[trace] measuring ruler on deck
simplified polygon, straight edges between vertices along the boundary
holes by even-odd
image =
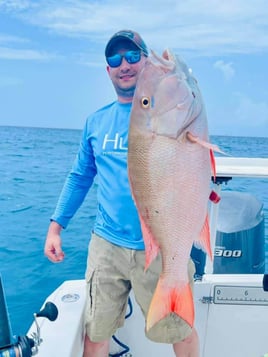
[[[236,286],[214,285],[214,291],[213,302],[216,304],[244,305],[268,305],[268,292],[263,291],[262,287],[246,286]]]

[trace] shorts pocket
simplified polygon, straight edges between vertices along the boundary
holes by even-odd
[[[97,279],[98,274],[97,273],[97,269],[89,266],[86,272],[86,279],[87,287],[86,285],[87,293],[87,314],[90,316],[94,317],[96,307],[97,289],[98,284]]]

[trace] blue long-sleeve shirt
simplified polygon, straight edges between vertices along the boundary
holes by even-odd
[[[133,249],[144,249],[144,245],[138,215],[130,190],[127,171],[127,161],[128,133],[131,105],[131,103],[124,104],[117,102],[113,103],[101,109],[88,117],[83,132],[79,150],[75,160],[71,171],[67,177],[56,207],[55,211],[51,218],[62,226],[66,228],[70,220],[79,208],[92,184],[95,176],[98,175],[98,187],[97,191],[98,209],[96,219],[94,226],[94,232],[102,237],[115,244]]]

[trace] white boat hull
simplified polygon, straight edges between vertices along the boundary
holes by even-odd
[[[268,352],[267,326],[268,318],[268,294],[262,290],[262,275],[209,275],[204,276],[203,280],[195,283],[196,326],[200,339],[201,357],[259,357]],[[84,332],[83,314],[85,303],[85,282],[81,280],[64,282],[46,301],[52,301],[57,305],[59,312],[58,319],[54,322],[41,318],[41,335],[44,342],[39,346],[38,357],[56,357],[60,356],[71,357],[82,357]],[[126,319],[124,327],[118,330],[116,338],[125,345],[129,347],[129,353],[125,356],[140,357],[152,356],[157,357],[170,357],[174,355],[171,345],[160,344],[149,341],[144,334],[144,320],[141,312],[132,295],[131,296],[133,310],[131,316]],[[112,340],[111,345],[111,354],[119,353],[124,349]],[[223,294],[222,300],[216,301],[219,293]],[[33,324],[28,335],[35,330],[35,325]],[[78,295],[79,299],[75,300]]]
[[[45,302],[49,301],[54,303],[58,309],[58,316],[56,320],[52,322],[45,318],[38,318],[38,322],[41,332],[41,337],[43,341],[38,348],[38,357],[57,357],[61,356],[70,357],[81,357],[83,352],[84,328],[84,318],[83,314],[85,305],[86,293],[84,280],[71,280],[65,282],[61,285],[47,298]],[[34,322],[29,330],[28,335],[30,337],[37,330]]]

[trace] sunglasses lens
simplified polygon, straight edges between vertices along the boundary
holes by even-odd
[[[128,63],[133,64],[139,62],[141,57],[141,52],[139,51],[129,51],[125,53],[125,56],[124,56]]]
[[[122,60],[124,57],[129,64],[134,64],[140,61],[141,57],[141,52],[139,51],[128,51],[124,54],[116,54],[107,58],[107,62],[110,67],[115,67],[113,68],[120,66],[122,62]]]
[[[122,61],[122,56],[119,54],[115,54],[115,55],[108,57],[107,58],[107,62],[110,67],[117,67],[121,65]]]

